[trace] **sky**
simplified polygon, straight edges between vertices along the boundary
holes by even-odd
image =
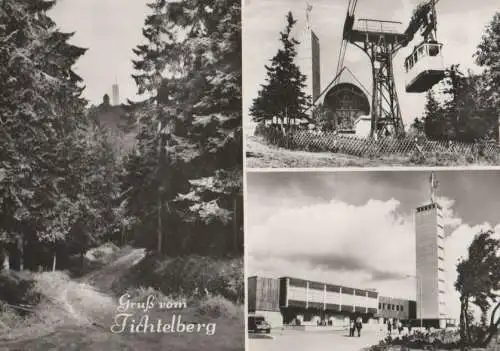
[[[147,6],[148,0],[59,0],[50,14],[61,30],[67,32],[76,32],[70,43],[89,49],[85,55],[77,62],[75,70],[84,80],[86,87],[84,97],[94,104],[100,104],[105,93],[111,96],[112,86],[116,81],[119,85],[121,102],[126,102],[126,99],[139,100],[135,83],[131,76],[133,72],[132,61],[135,57],[131,49],[143,42],[142,31],[144,21],[149,12]]]
[[[308,1],[312,6],[311,18],[312,28],[320,39],[321,89],[325,88],[335,75],[343,25],[347,9],[348,0],[245,0],[243,11],[243,102],[245,125],[251,126],[248,110],[260,87],[265,81],[265,66],[276,53],[280,45],[279,32],[285,28],[285,15],[290,10],[298,21],[297,28],[303,28],[305,20],[305,10]],[[479,42],[485,27],[491,20],[498,9],[498,0],[483,0],[479,1],[461,0],[442,0],[436,5],[438,25],[437,39],[444,44],[443,51],[445,67],[458,62],[464,69],[471,69],[476,72],[481,71],[473,62],[473,55]],[[355,14],[356,18],[372,18],[399,21],[406,27],[414,7],[421,0],[387,0],[381,1],[359,0]],[[394,60],[396,83],[405,125],[423,112],[425,94],[409,94],[404,92],[403,61],[411,53],[411,49],[417,40],[397,54]],[[364,86],[371,90],[371,67],[367,56],[358,48],[348,45],[344,64],[349,67]]]
[[[424,171],[352,171],[348,172],[249,172],[247,176],[246,229],[247,269],[249,276],[256,275],[267,277],[289,276],[362,288],[375,288],[384,296],[416,299],[416,280],[408,276],[415,276],[415,235],[413,214],[415,207],[430,202],[429,173]],[[448,312],[451,317],[458,317],[460,311],[457,294],[453,286],[456,279],[456,264],[461,257],[466,257],[467,249],[475,234],[483,230],[494,229],[499,236],[500,230],[499,205],[500,191],[500,171],[477,171],[436,171],[435,176],[439,183],[437,195],[445,216],[445,258]]]

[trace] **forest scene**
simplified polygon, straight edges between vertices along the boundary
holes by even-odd
[[[14,349],[46,349],[55,344],[59,350],[104,349],[193,350],[201,349],[234,350],[244,349],[243,290],[243,237],[240,2],[231,0],[213,1],[150,1],[142,29],[143,41],[130,49],[134,71],[130,71],[142,100],[112,105],[107,94],[100,105],[92,104],[83,97],[86,82],[73,69],[88,49],[72,44],[73,34],[61,30],[50,14],[58,1],[40,0],[6,0],[0,7],[0,87],[0,262],[0,343]],[[138,301],[150,296],[187,300],[187,309],[182,313],[195,324],[215,318],[219,328],[215,335],[185,334],[178,336],[145,334],[139,338],[110,334],[109,327],[119,297],[126,292]],[[166,312],[154,311],[159,317]],[[109,124],[109,118],[119,121]]]

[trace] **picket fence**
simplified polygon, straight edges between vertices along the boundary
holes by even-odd
[[[500,154],[500,146],[494,141],[465,142],[445,140],[430,140],[421,137],[407,136],[399,138],[390,137],[375,139],[357,137],[330,131],[291,130],[286,133],[279,129],[271,127],[259,129],[259,134],[270,144],[289,149],[316,152],[326,151],[343,153],[361,157],[374,157],[388,155],[407,155],[435,153],[444,154],[450,154],[476,158],[480,156],[497,158]]]

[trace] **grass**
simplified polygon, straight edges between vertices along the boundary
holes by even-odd
[[[154,254],[148,254],[142,261],[131,269],[112,288],[117,294],[128,287],[142,288],[152,288],[170,296],[180,295],[195,299],[208,295],[219,295],[230,301],[241,304],[244,300],[244,294],[243,259],[218,259],[207,257],[196,256],[169,258],[158,257]]]
[[[15,309],[0,304],[0,350],[100,350],[177,350],[181,351],[202,350],[216,350],[229,351],[244,350],[245,335],[244,330],[244,308],[241,302],[243,287],[243,271],[242,260],[220,260],[204,257],[173,258],[167,259],[149,255],[145,257],[140,251],[128,249],[114,256],[114,261],[78,280],[73,279],[63,272],[32,273],[28,272],[17,273],[11,272],[0,275],[0,284],[9,280],[11,295],[21,297],[13,302],[28,301],[35,302],[28,313],[22,317]],[[110,330],[116,316],[118,304],[117,296],[129,292],[135,302],[144,302],[150,294],[159,299],[183,299],[187,301],[187,307],[180,310],[170,310],[155,308],[147,313],[153,323],[160,319],[166,322],[170,321],[173,314],[181,315],[184,323],[215,324],[215,335],[208,335],[202,331],[198,333],[129,333],[112,334]],[[208,293],[196,294],[189,290],[194,286],[211,288]],[[145,313],[137,308],[130,319],[139,320]]]
[[[484,158],[476,161],[461,155],[449,153],[427,153],[424,157],[399,155],[388,155],[370,158],[371,157],[361,157],[339,153],[298,151],[281,148],[267,144],[258,137],[247,137],[246,158],[246,163],[249,168],[287,168],[342,167],[365,167],[398,166],[402,167],[411,166],[454,166],[481,165],[494,165],[499,164],[497,160]]]

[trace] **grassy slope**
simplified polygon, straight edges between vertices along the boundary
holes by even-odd
[[[398,155],[373,158],[364,158],[340,153],[318,152],[296,151],[289,150],[265,144],[255,137],[251,137],[247,139],[246,158],[247,167],[252,168],[283,168],[342,167],[365,167],[398,166],[402,167],[409,166],[463,166],[470,165],[470,162],[463,157],[451,155],[431,155],[426,159],[421,162],[417,162],[411,159],[411,157]],[[490,162],[482,161],[473,165],[491,165]]]
[[[151,320],[161,319],[165,322],[171,319],[172,313],[182,313],[182,321],[202,323],[215,322],[217,325],[215,334],[211,336],[204,333],[178,333],[114,334],[109,331],[114,319],[117,300],[110,294],[112,284],[125,272],[131,268],[144,255],[142,250],[125,250],[122,255],[105,267],[76,281],[71,279],[59,272],[33,275],[38,282],[36,286],[43,294],[48,302],[37,307],[37,317],[16,327],[10,331],[0,330],[0,350],[142,350],[175,350],[184,351],[193,350],[244,350],[244,329],[243,306],[234,305],[228,301],[210,297],[192,304],[182,311],[154,310],[148,313]],[[6,338],[6,333],[11,336]],[[0,314],[0,318],[6,316]]]

